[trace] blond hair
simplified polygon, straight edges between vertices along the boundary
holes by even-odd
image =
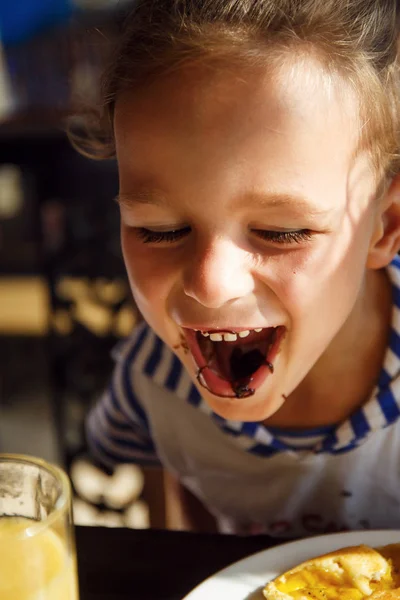
[[[111,61],[102,78],[101,91],[101,103],[98,111],[87,116],[84,135],[73,136],[73,143],[83,153],[94,158],[110,158],[115,156],[113,129],[114,110],[117,97],[123,91],[137,88],[191,61],[218,61],[227,64],[227,60],[242,61],[249,65],[254,64],[271,49],[310,49],[317,54],[325,69],[345,79],[355,90],[359,99],[361,122],[360,143],[371,152],[380,180],[384,174],[394,174],[399,168],[399,136],[400,114],[398,49],[398,17],[395,0],[137,0],[134,8],[127,20]]]

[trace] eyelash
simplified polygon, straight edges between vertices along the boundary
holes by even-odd
[[[312,232],[306,229],[295,231],[274,231],[253,229],[252,231],[259,237],[264,240],[279,244],[288,244],[299,243],[310,240],[312,237]],[[191,231],[190,226],[182,229],[167,231],[154,231],[144,228],[137,228],[136,232],[139,238],[146,244],[169,243],[174,243],[185,237]]]
[[[143,242],[147,244],[152,243],[161,243],[165,242],[170,243],[176,242],[186,236],[190,231],[190,226],[182,229],[167,231],[154,231],[144,228],[137,228],[136,232],[138,236]]]
[[[302,230],[294,231],[280,231],[258,230],[253,230],[254,233],[259,237],[264,240],[279,244],[300,243],[305,241],[309,241],[312,237],[312,232],[306,228]]]

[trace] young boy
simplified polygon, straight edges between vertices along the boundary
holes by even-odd
[[[395,1],[389,1],[247,0],[202,2],[160,0],[138,3],[103,88],[119,167],[122,248],[134,298],[145,321],[119,350],[112,385],[89,417],[88,437],[95,454],[109,466],[118,461],[162,464],[214,514],[222,532],[261,532],[290,537],[334,530],[400,527],[399,337],[400,263],[395,257],[400,245],[400,182],[397,172],[398,117]]]

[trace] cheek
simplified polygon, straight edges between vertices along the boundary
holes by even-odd
[[[293,321],[300,318],[304,324],[314,322],[318,319],[325,319],[334,312],[340,321],[349,313],[356,299],[362,283],[367,252],[367,245],[364,238],[358,236],[352,237],[349,231],[343,231],[338,235],[330,234],[320,238],[313,246],[288,253],[284,253],[269,260],[263,269],[267,275],[264,280],[270,287]]]
[[[261,270],[264,284],[269,287],[292,319],[301,316],[312,305],[319,293],[321,280],[325,279],[321,271],[321,267],[327,268],[327,264],[324,260],[320,249],[310,247],[292,251],[285,251],[267,259]]]

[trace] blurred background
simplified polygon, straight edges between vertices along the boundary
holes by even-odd
[[[129,334],[135,323],[135,314],[120,253],[118,209],[113,199],[117,193],[117,169],[114,161],[97,162],[82,158],[71,146],[65,133],[65,120],[73,108],[73,99],[80,98],[86,102],[95,101],[98,77],[123,18],[132,5],[131,0],[0,0],[0,451],[32,454],[62,465],[71,476],[75,493],[75,519],[78,524],[138,527],[168,527],[171,508],[166,497],[164,473],[156,470],[144,471],[133,466],[123,466],[111,474],[102,471],[88,459],[83,430],[85,414],[107,384],[113,365],[110,352],[118,341]]]

